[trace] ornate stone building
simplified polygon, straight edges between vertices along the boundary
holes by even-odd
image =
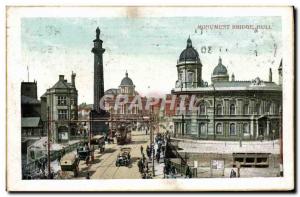
[[[181,138],[205,139],[228,140],[262,140],[278,138],[279,134],[280,110],[282,106],[282,60],[278,69],[279,79],[279,84],[272,82],[272,73],[271,68],[269,74],[269,81],[263,81],[258,77],[252,80],[246,81],[236,81],[233,73],[230,81],[229,76],[226,66],[223,65],[221,57],[219,58],[217,66],[215,67],[211,76],[211,83],[210,85],[202,80],[202,64],[197,51],[193,48],[191,39],[189,37],[186,48],[181,54],[177,63],[178,78],[175,88],[171,90],[173,95],[196,95],[196,104],[197,110],[186,110],[183,114],[178,110],[173,118],[174,126],[174,136]]]
[[[127,119],[132,118],[130,119],[136,120],[142,117],[144,113],[145,114],[148,113],[144,108],[146,102],[146,98],[145,97],[141,97],[142,107],[143,105],[143,110],[139,109],[137,100],[134,100],[136,96],[140,94],[135,90],[135,86],[131,78],[128,77],[128,74],[126,70],[125,76],[121,81],[120,85],[119,85],[118,89],[110,89],[106,91],[105,90],[105,95],[110,95],[114,97],[113,99],[106,99],[105,104],[105,108],[107,109],[111,116],[120,119]],[[115,109],[116,99],[118,95],[122,95],[127,96],[128,100],[125,104],[121,104],[117,109]],[[129,107],[134,101],[133,107]]]
[[[50,119],[50,128],[52,136],[51,137],[53,141],[57,143],[61,143],[69,141],[72,137],[77,135],[77,130],[78,110],[77,106],[78,98],[78,93],[75,84],[75,80],[76,74],[72,72],[71,79],[71,83],[68,83],[64,76],[65,75],[59,75],[59,79],[57,83],[53,87],[49,88],[43,96],[41,96],[42,110],[43,111],[42,118],[46,125]]]

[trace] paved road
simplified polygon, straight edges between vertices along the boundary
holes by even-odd
[[[141,144],[144,148],[146,150],[147,143],[149,143],[149,136],[144,135],[144,133],[140,132],[132,132],[132,140],[131,144],[124,145],[110,144],[105,144],[105,152],[100,154],[98,150],[95,151],[94,162],[93,162],[87,166],[84,161],[80,161],[79,168],[79,175],[76,179],[85,179],[89,171],[90,179],[137,179],[141,178],[140,174],[138,170],[137,161],[141,156],[140,150]],[[132,163],[129,167],[122,166],[120,167],[116,167],[115,164],[116,159],[121,147],[131,147],[132,149],[131,153]]]

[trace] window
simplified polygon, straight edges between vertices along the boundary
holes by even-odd
[[[222,106],[223,105],[219,104],[217,106],[217,112],[216,113],[217,115],[221,115],[222,113]]]
[[[189,72],[188,75],[188,82],[192,83],[193,82],[193,78],[194,74],[193,72]]]
[[[248,134],[249,132],[249,126],[246,122],[244,125],[243,123],[243,132],[244,134]]]
[[[235,115],[235,106],[236,105],[232,104],[230,106],[230,115]]]
[[[200,128],[199,126],[200,130],[200,134],[202,135],[205,135],[206,133],[206,127],[205,123],[200,123]]]
[[[222,125],[221,123],[217,123],[216,128],[216,134],[223,134]]]
[[[243,111],[244,115],[250,114],[249,113],[249,105],[247,104],[245,104],[243,108]]]
[[[179,80],[183,81],[183,74],[181,72],[179,75]]]
[[[271,107],[271,103],[269,101],[266,105],[265,113],[266,111],[266,113],[270,113],[271,111],[270,112]]]
[[[77,105],[77,104],[75,99],[71,99],[71,104],[73,105]]]
[[[57,97],[58,101],[58,105],[66,105],[67,104],[66,97],[67,96],[59,96]]]
[[[202,104],[200,106],[200,114],[203,115],[205,114],[205,106],[206,105]]]
[[[256,113],[259,114],[260,114],[260,104],[256,104]]]
[[[68,111],[64,109],[60,110],[58,110],[58,119],[61,120],[66,120],[68,117]]]
[[[230,135],[236,135],[236,128],[234,123],[231,123],[230,126]]]
[[[30,152],[30,156],[32,160],[33,159],[34,161],[35,157],[35,153],[32,149]]]

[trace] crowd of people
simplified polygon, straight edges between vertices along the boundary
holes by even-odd
[[[138,164],[139,172],[140,172],[143,179],[148,179],[152,178],[152,176],[150,172],[149,171],[149,167],[148,162],[143,151],[143,146],[141,146],[141,153],[142,157],[140,159],[139,157]]]
[[[149,167],[148,163],[149,159],[151,162],[154,158],[158,164],[161,163],[162,158],[166,157],[165,156],[165,142],[166,138],[165,134],[157,134],[155,138],[154,143],[149,144],[146,148],[145,153],[144,152],[144,148],[142,145],[140,148],[141,153],[141,157],[138,162],[139,171],[141,174],[142,178],[152,178],[152,174],[150,173],[149,172]],[[146,152],[146,156],[145,155]]]

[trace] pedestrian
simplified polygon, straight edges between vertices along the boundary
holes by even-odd
[[[156,155],[157,163],[159,163],[160,159],[160,153],[158,151]]]
[[[47,159],[45,158],[44,157],[42,165],[42,169],[45,170],[46,169]]]
[[[235,178],[236,177],[236,173],[234,169],[232,169],[230,173],[230,178]]]
[[[142,171],[142,160],[140,158],[138,161],[138,166],[140,174]]]
[[[240,176],[240,169],[241,167],[240,162],[236,162],[237,171],[237,175],[238,179]]]
[[[90,179],[90,175],[88,171],[87,174],[86,179]]]
[[[147,145],[146,152],[147,155],[150,160],[151,157],[151,150],[149,146],[150,145]]]
[[[172,165],[171,168],[172,177],[175,178],[176,178],[176,176],[177,172],[176,169],[174,165]]]
[[[164,166],[163,170],[164,178],[166,178],[166,166]]]
[[[141,149],[141,153],[143,156],[143,146],[141,144],[140,151]]]
[[[86,163],[87,167],[89,163],[89,157],[88,155],[85,159]]]
[[[147,161],[146,164],[146,173],[149,173],[149,166]]]
[[[165,155],[165,146],[162,146],[162,150],[164,157]]]
[[[189,166],[187,166],[185,177],[188,178],[190,178],[190,174],[191,174]]]

